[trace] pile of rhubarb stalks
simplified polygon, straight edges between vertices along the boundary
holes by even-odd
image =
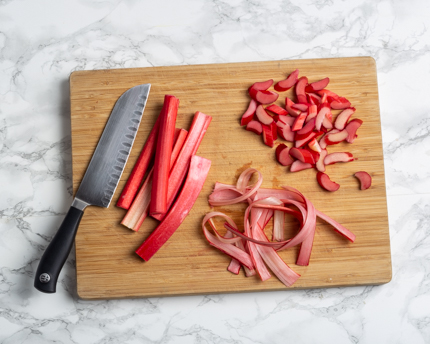
[[[161,222],[156,228],[135,252],[146,262],[155,254],[174,233],[188,214],[195,202],[202,188],[208,174],[211,164],[210,160],[195,155],[200,144],[212,119],[213,118],[200,112],[196,112],[189,130],[175,128],[179,104],[179,99],[171,95],[166,95],[162,109],[158,118],[150,133],[134,167],[116,204],[119,207],[128,210],[121,224],[137,232],[148,215]]]
[[[328,191],[337,191],[341,186],[330,179],[326,173],[326,166],[341,162],[350,162],[355,160],[351,152],[340,152],[328,153],[328,146],[338,144],[342,142],[353,143],[357,136],[356,132],[364,121],[357,119],[349,120],[356,110],[346,98],[340,96],[326,88],[330,81],[328,77],[309,84],[307,76],[299,77],[299,70],[295,69],[285,80],[278,81],[274,86],[274,91],[268,90],[274,83],[273,79],[255,83],[249,87],[248,92],[251,98],[248,108],[242,116],[241,123],[247,130],[262,136],[264,144],[273,148],[278,137],[293,144],[291,148],[281,142],[276,148],[275,154],[278,162],[284,166],[290,166],[291,173],[313,168],[317,170],[317,180],[320,186]],[[363,191],[371,186],[371,177],[366,171],[360,171],[354,174],[360,182],[360,187]],[[279,99],[279,93],[286,91],[294,87],[296,99],[285,98],[285,104],[284,108],[273,103]],[[332,112],[339,111],[337,115]]]

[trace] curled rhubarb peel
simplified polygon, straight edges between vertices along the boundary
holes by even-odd
[[[310,93],[324,89],[329,83],[330,79],[327,77],[325,78],[320,80],[309,84],[305,89],[305,92]]]
[[[174,233],[185,219],[198,197],[202,189],[211,165],[211,161],[202,157],[192,156],[188,174],[183,187],[176,201],[167,214],[158,226],[135,252],[143,259],[147,261],[161,248]]]
[[[253,120],[246,124],[246,130],[253,132],[258,135],[261,135],[263,128],[262,130],[262,125],[259,121]]]
[[[296,70],[291,73],[285,80],[282,80],[275,84],[274,89],[278,92],[283,92],[288,90],[295,85],[298,79],[299,71],[297,68]]]
[[[256,111],[256,115],[258,119],[261,123],[265,125],[269,125],[274,121],[272,117],[267,113],[261,104],[257,106]]]
[[[293,160],[289,154],[289,152],[290,148],[284,144],[279,144],[276,149],[275,153],[277,161],[282,165],[285,166],[290,166],[293,162]]]
[[[369,173],[368,173],[364,171],[358,171],[360,172],[356,172],[354,175],[360,182],[360,190],[364,190],[369,189],[372,183],[372,179]]]
[[[354,158],[352,154],[348,152],[334,152],[336,153],[331,153],[327,155],[324,159],[324,163],[325,165],[329,165],[334,164],[338,162],[349,162],[354,161]]]
[[[318,172],[317,175],[317,180],[319,185],[324,189],[331,192],[337,191],[340,187],[340,185],[330,180],[329,176],[326,174],[322,172]]]
[[[242,126],[246,125],[253,120],[254,115],[256,111],[257,106],[257,102],[253,99],[252,98],[247,109],[243,115],[242,114],[241,122],[241,126]]]
[[[306,86],[308,85],[308,81],[307,77],[302,77],[298,79],[295,90],[298,101],[298,103],[302,103],[303,104],[307,103],[307,99],[305,91]]]

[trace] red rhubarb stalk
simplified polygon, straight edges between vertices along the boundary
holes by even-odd
[[[164,101],[163,107],[160,114],[160,125],[154,164],[154,175],[151,196],[150,215],[165,214],[168,209],[167,205],[168,185],[170,166],[171,153],[172,153],[176,119],[179,104],[179,100],[175,97],[170,95],[166,95]]]
[[[172,207],[159,225],[142,244],[136,251],[139,256],[146,261],[147,261],[161,248],[180,226],[190,211],[198,197],[202,189],[210,168],[211,164],[210,160],[194,155],[191,160],[187,177],[181,192],[176,201]]]
[[[158,132],[159,124],[160,120],[158,118],[149,135],[143,148],[138,158],[118,200],[116,205],[121,208],[125,209],[129,209],[142,182],[146,172],[153,157],[155,153],[155,149],[157,141]]]

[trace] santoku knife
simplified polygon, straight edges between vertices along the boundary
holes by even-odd
[[[40,261],[35,277],[34,287],[40,291],[47,293],[55,293],[58,276],[71,250],[81,218],[86,207],[92,205],[108,208],[125,166],[135,138],[147,100],[151,84],[143,84],[132,88],[123,93],[117,101],[106,125],[70,208],[59,229],[45,251]]]

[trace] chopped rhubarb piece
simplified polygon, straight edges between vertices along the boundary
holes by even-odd
[[[263,141],[267,146],[272,147],[274,146],[274,139],[272,127],[271,125],[266,125],[264,124],[262,125],[263,129],[263,133],[262,131],[263,137]]]
[[[157,146],[155,155],[153,181],[151,197],[150,213],[155,215],[158,214],[164,214],[168,211],[167,203],[169,171],[170,171],[170,160],[173,147],[175,130],[175,126],[179,103],[179,100],[175,97],[170,95],[166,95],[164,101],[163,107],[160,114],[160,121],[159,132],[157,140]]]
[[[305,135],[306,136],[315,129],[315,119],[313,119],[309,121],[303,127],[303,128],[298,131],[297,130],[297,134],[301,136],[301,135]]]
[[[339,130],[343,130],[345,128],[346,124],[352,115],[353,114],[354,114],[356,110],[353,106],[352,108],[348,108],[343,110],[336,118],[335,122],[334,127]]]
[[[125,209],[129,209],[135,197],[144,178],[146,172],[152,159],[155,154],[155,149],[157,142],[158,131],[159,127],[160,119],[158,118],[147,139],[129,177],[117,202],[116,206]]]
[[[307,112],[302,112],[296,119],[292,127],[292,131],[298,131],[303,128],[303,126],[305,122],[307,116]]]
[[[326,174],[322,172],[318,172],[317,175],[317,180],[320,186],[326,190],[332,192],[337,191],[340,187],[340,185],[330,180],[329,176]]]
[[[272,136],[274,140],[277,140],[278,137],[277,132],[277,126],[275,122],[272,122],[270,125],[270,126],[272,130]]]
[[[317,170],[321,172],[325,172],[325,169],[324,160],[327,154],[327,150],[326,149],[322,149],[320,153],[320,156],[317,162],[316,161],[316,166]]]
[[[267,110],[272,112],[279,116],[287,116],[288,114],[288,112],[286,110],[279,106],[275,104],[272,104],[268,106],[267,105],[266,110]]]
[[[305,89],[306,92],[313,92],[318,91],[323,89],[328,85],[330,80],[329,79],[328,77],[327,77],[323,79],[309,84]]]
[[[273,117],[272,117],[265,111],[264,107],[260,104],[259,106],[258,104],[256,111],[256,115],[258,119],[262,124],[269,125],[273,122]]]
[[[313,105],[319,105],[321,102],[321,97],[318,95],[314,93],[308,93],[307,96],[309,103]]]
[[[316,130],[320,130],[322,125],[323,125],[324,120],[330,116],[331,116],[331,113],[330,108],[327,104],[323,104],[320,109],[316,117],[316,119],[315,126]],[[324,127],[328,128],[325,126],[324,126]]]
[[[356,172],[354,175],[360,182],[360,189],[363,190],[364,190],[368,189],[371,185],[372,183],[372,179],[368,172],[362,171],[358,171],[360,172]]]
[[[262,104],[270,104],[274,102],[278,99],[279,96],[278,93],[272,91],[268,91],[260,90],[262,91],[257,91],[255,98],[256,101]]]
[[[295,133],[291,130],[291,126],[289,124],[285,124],[281,127],[278,126],[278,135],[283,139],[286,141],[290,142],[294,142],[295,138]]]
[[[296,134],[294,147],[299,148],[303,146],[313,139],[313,138],[317,137],[318,133],[316,132],[311,132],[308,134],[303,136],[303,137]]]
[[[291,116],[296,117],[300,115],[301,111],[296,109],[292,108],[292,105],[294,105],[294,102],[290,99],[287,96],[285,102],[285,107],[288,112]]]
[[[328,132],[325,138],[325,141],[327,145],[332,145],[337,144],[343,141],[348,137],[348,133],[346,130],[342,130],[342,131],[334,133]]]
[[[299,149],[295,147],[294,147],[290,149],[290,155],[296,159],[304,163],[316,164],[312,154],[307,150],[303,149]]]
[[[136,251],[139,256],[147,262],[167,241],[179,227],[189,213],[201,191],[210,169],[211,161],[197,156],[192,156],[187,177],[181,192],[172,207],[159,225],[142,244]]]
[[[328,134],[334,134],[339,132],[340,131],[336,129],[332,129],[331,131],[324,134],[319,140],[320,147],[323,149],[325,149],[327,146],[326,138]]]
[[[348,143],[352,143],[355,140],[356,136],[356,132],[361,125],[362,125],[363,121],[359,119],[353,119],[346,125],[345,129],[348,133],[348,136],[346,140]]]
[[[313,138],[308,144],[309,148],[314,151],[320,153],[321,153],[322,150],[317,140],[315,139],[317,138]]]
[[[318,161],[320,157],[320,153],[311,149],[309,146],[305,146],[303,149],[307,150],[312,155],[313,161],[312,165],[315,165],[317,161]]]
[[[246,130],[256,133],[258,135],[260,135],[261,134],[263,129],[262,130],[262,125],[259,121],[253,120],[246,125]]]
[[[308,111],[309,104],[305,103],[307,104],[302,103],[304,104],[293,104],[292,107],[293,109],[303,111]]]
[[[282,92],[286,91],[295,85],[298,79],[299,71],[297,68],[296,70],[289,75],[285,80],[279,81],[279,82],[275,84],[274,89],[279,92]]]
[[[248,108],[242,116],[241,121],[241,126],[247,125],[249,122],[253,120],[253,117],[256,111],[257,106],[257,102],[253,99],[251,99]]]
[[[149,173],[127,213],[123,219],[121,224],[137,232],[148,215],[148,211],[151,199],[151,195],[153,176],[154,168],[152,168]],[[172,168],[182,148],[188,133],[185,129],[177,129],[175,136],[175,143],[172,151],[170,163],[170,168]]]
[[[290,172],[297,172],[308,169],[312,168],[313,166],[312,164],[308,163],[301,162],[300,160],[297,160],[293,162],[290,167]]]
[[[293,160],[289,154],[289,152],[290,148],[284,144],[283,143],[278,145],[275,152],[276,158],[279,163],[284,166],[288,166],[292,164],[293,162]]]
[[[187,173],[192,156],[196,154],[198,148],[203,138],[212,119],[212,117],[200,112],[196,112],[189,130],[186,140],[174,166],[170,173],[168,187],[168,203],[167,207],[170,208],[183,183]],[[154,219],[161,220],[164,216],[162,215],[154,215]]]
[[[295,92],[296,90],[297,100],[298,98],[298,103],[307,103],[306,92],[305,94],[305,89],[308,84],[308,80],[307,77],[301,77],[297,82]]]
[[[318,112],[318,106],[316,105],[310,105],[308,109],[308,115],[306,119],[306,122],[308,122],[312,119],[316,117]]]
[[[325,89],[317,91],[317,94],[321,96],[322,97],[326,97],[328,103],[330,103],[334,101],[337,101],[340,97],[335,93],[329,90]]]
[[[292,126],[295,120],[295,117],[289,116],[285,116],[282,115],[278,116],[278,122],[280,122],[284,124],[290,124],[288,125]]]
[[[273,79],[272,79],[265,81],[261,82],[257,82],[252,85],[248,88],[248,92],[252,99],[256,100],[256,95],[258,91],[264,91],[268,89],[273,83]]]
[[[354,161],[354,158],[352,154],[348,152],[334,152],[336,153],[331,153],[326,156],[324,160],[324,164],[326,165],[330,165],[339,162],[347,162]]]
[[[351,104],[347,99],[343,97],[340,97],[336,100],[332,100],[334,101],[330,102],[330,107],[333,109],[338,109],[336,110],[350,108]]]

